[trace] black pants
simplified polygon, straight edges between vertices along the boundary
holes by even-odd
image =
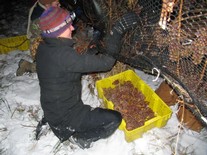
[[[77,117],[80,117],[76,119],[74,116],[70,123],[64,122],[58,126],[54,126],[49,124],[54,133],[60,140],[62,142],[69,139],[70,136],[74,136],[76,138],[80,138],[86,140],[95,141],[102,138],[106,138],[113,134],[114,132],[119,126],[122,120],[122,117],[120,113],[116,111],[107,109],[97,108],[96,108],[92,110],[87,106],[83,106],[82,113],[79,108],[79,112],[79,116],[77,113],[78,113],[77,111],[75,112]],[[83,116],[84,107],[85,109],[89,109],[84,111],[86,111]]]
[[[95,109],[89,112],[87,116],[83,119],[83,121],[80,126],[80,129],[76,130],[74,134],[73,135],[78,138],[87,139],[93,139],[93,141],[95,141],[101,138],[106,138],[113,134],[114,132],[119,126],[121,122],[122,118],[121,114],[119,112],[112,110],[99,108],[95,108]]]

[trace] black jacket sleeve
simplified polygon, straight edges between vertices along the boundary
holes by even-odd
[[[78,72],[85,73],[94,72],[107,71],[111,69],[115,63],[116,60],[113,58],[112,57],[100,54],[96,55],[87,54],[87,53],[82,54],[78,54],[75,50],[71,48],[72,49],[62,49],[63,51],[59,59],[59,63],[63,65],[67,71],[74,72]]]

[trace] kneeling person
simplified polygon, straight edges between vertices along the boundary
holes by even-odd
[[[50,7],[41,15],[39,23],[40,28],[42,31],[42,36],[43,40],[39,45],[36,56],[37,71],[40,87],[41,96],[40,99],[42,108],[44,112],[44,118],[48,123],[55,135],[59,138],[61,142],[68,140],[77,144],[82,148],[89,148],[92,142],[94,142],[102,138],[106,138],[112,135],[120,125],[122,118],[121,114],[117,111],[96,107],[98,108],[93,108],[90,106],[84,104],[81,98],[81,92],[82,88],[81,83],[81,77],[83,74],[107,71],[111,70],[116,61],[111,55],[117,54],[120,51],[121,41],[123,34],[136,24],[136,15],[132,13],[128,14],[118,21],[112,29],[113,33],[107,34],[105,54],[90,54],[87,52],[83,54],[80,54],[73,49],[72,33],[74,29],[72,22],[72,18],[67,10],[57,7]]]

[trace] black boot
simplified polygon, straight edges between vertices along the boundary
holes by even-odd
[[[39,140],[42,135],[47,133],[48,129],[49,131],[49,126],[47,122],[43,116],[42,120],[40,120],[36,128],[36,140]]]
[[[81,148],[83,149],[88,148],[90,148],[92,143],[100,139],[104,139],[109,137],[113,134],[120,124],[120,123],[111,122],[111,123],[101,127],[102,128],[92,129],[94,130],[78,133],[77,132],[72,135],[69,139],[70,142],[77,145]],[[92,136],[87,136],[90,135]]]
[[[70,137],[69,138],[69,142],[71,142],[73,144],[77,145],[81,148],[83,149],[90,148],[91,147],[91,143],[94,142],[90,139],[78,138],[76,136],[72,136]]]

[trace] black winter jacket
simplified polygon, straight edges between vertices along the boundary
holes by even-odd
[[[104,55],[79,54],[72,48],[73,44],[73,40],[64,38],[44,38],[44,41],[40,43],[36,56],[37,72],[39,80],[41,97],[41,105],[44,112],[44,116],[46,120],[47,120],[53,131],[60,139],[62,134],[67,137],[71,136],[74,130],[78,129],[80,124],[83,119],[91,109],[91,107],[87,105],[84,105],[81,99],[81,77],[83,73],[89,73],[94,72],[107,71],[111,69],[115,63],[115,59]]]

